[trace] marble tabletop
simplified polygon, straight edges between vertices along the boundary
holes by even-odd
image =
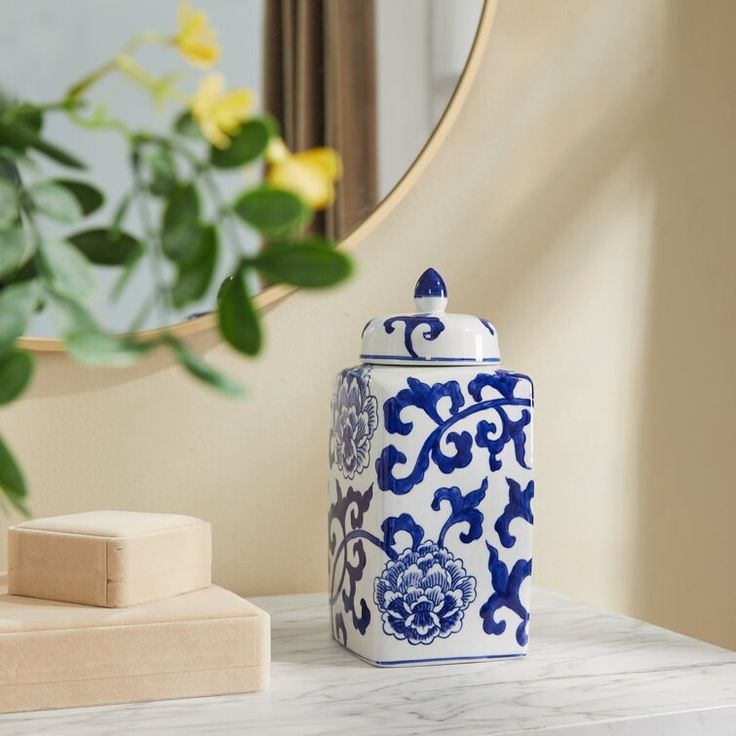
[[[378,669],[359,661],[330,640],[325,594],[312,594],[252,599],[273,616],[272,688],[268,693],[40,712],[0,716],[0,734],[55,734],[109,736],[120,734],[240,734],[393,736],[415,734],[509,735],[542,732],[551,736],[695,736],[736,736],[736,654],[624,616],[601,611],[547,591],[535,589],[529,654],[525,659],[417,668]]]

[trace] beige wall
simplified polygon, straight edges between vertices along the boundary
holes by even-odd
[[[298,294],[268,314],[269,348],[259,363],[241,363],[210,334],[196,341],[209,357],[246,381],[253,394],[245,403],[229,403],[192,384],[162,356],[130,371],[84,371],[59,356],[41,356],[37,379],[29,397],[0,417],[31,478],[35,514],[44,515],[107,507],[174,511],[202,515],[215,523],[215,575],[220,582],[248,594],[325,589],[325,492],[328,395],[335,370],[356,360],[360,327],[373,314],[406,308],[416,275],[428,264],[440,268],[450,287],[452,309],[486,314],[499,325],[506,363],[536,376],[538,405],[535,451],[538,481],[535,569],[537,582],[594,603],[630,613],[705,638],[736,647],[735,545],[736,494],[731,476],[736,364],[735,340],[736,124],[736,4],[728,0],[657,2],[515,0],[502,3],[474,90],[441,151],[413,191],[359,249],[360,274],[349,286],[325,296]]]

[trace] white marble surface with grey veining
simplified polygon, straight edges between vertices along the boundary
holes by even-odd
[[[326,595],[315,594],[254,599],[255,603],[271,613],[273,632],[272,689],[268,693],[41,712],[0,716],[0,736],[55,734],[109,736],[120,734],[245,734],[386,736],[416,734],[510,735],[541,731],[552,736],[736,736],[736,654],[627,617],[597,610],[538,588],[534,594],[530,649],[526,659],[418,668],[378,669],[357,660],[330,640]]]

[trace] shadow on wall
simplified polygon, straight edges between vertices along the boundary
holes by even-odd
[[[574,576],[586,578],[589,599],[600,603],[605,585],[594,578],[628,571],[618,585],[624,592],[616,608],[693,636],[736,648],[735,535],[736,503],[728,451],[736,436],[734,406],[736,287],[734,237],[736,227],[736,116],[731,44],[736,32],[736,3],[720,2],[704,5],[681,0],[661,5],[661,47],[656,54],[656,69],[639,64],[632,76],[619,78],[620,88],[598,98],[595,88],[618,74],[609,65],[626,61],[615,32],[632,33],[632,23],[611,22],[611,33],[602,36],[600,10],[571,27],[570,54],[580,60],[584,34],[608,45],[580,75],[574,87],[570,70],[532,68],[524,81],[528,100],[539,100],[548,89],[564,92],[547,102],[548,109],[515,116],[516,129],[504,141],[504,118],[494,124],[501,152],[495,166],[506,175],[502,188],[490,172],[486,185],[473,188],[467,209],[480,212],[490,191],[503,198],[505,189],[519,188],[515,205],[496,231],[484,265],[467,261],[462,279],[468,303],[489,304],[489,314],[512,335],[520,330],[516,313],[528,309],[522,324],[534,332],[532,353],[539,359],[539,345],[549,339],[551,363],[557,360],[537,287],[552,274],[557,286],[547,287],[550,301],[577,284],[555,262],[577,264],[606,243],[591,241],[582,249],[570,232],[624,162],[635,160],[647,185],[640,191],[623,192],[622,198],[652,198],[652,211],[637,273],[643,288],[621,282],[618,302],[623,305],[634,359],[611,375],[629,384],[604,385],[605,370],[595,367],[595,391],[607,397],[631,387],[632,396],[622,396],[620,414],[611,408],[603,421],[603,438],[589,437],[590,444],[606,441],[622,445],[620,505],[600,494],[592,460],[578,461],[582,446],[548,394],[570,384],[578,391],[574,369],[585,373],[587,361],[609,360],[588,343],[569,351],[580,365],[555,369],[539,365],[541,403],[537,409],[537,436],[552,439],[535,447],[540,489],[537,532],[546,554],[555,546],[566,548],[560,559],[581,558],[587,546],[593,554],[564,576],[550,559],[540,580],[576,595]],[[589,529],[594,514],[618,534],[619,558],[595,568],[605,546]],[[508,160],[536,160],[524,146],[540,146],[536,169],[518,175],[509,171]],[[550,527],[561,503],[568,518],[562,534]],[[577,298],[571,322],[593,306]],[[580,537],[569,540],[569,517],[580,526]],[[494,279],[490,298],[488,273],[515,274],[514,278]],[[525,306],[527,290],[537,294],[535,312]],[[518,129],[519,119],[535,122],[529,130]],[[600,472],[610,473],[611,462],[601,463]],[[564,52],[555,63],[565,65]],[[534,365],[513,366],[534,371]]]
[[[732,470],[736,430],[735,390],[736,364],[736,118],[732,45],[736,32],[736,2],[701,3],[673,2],[666,30],[665,83],[660,104],[654,108],[649,146],[651,170],[656,190],[657,212],[666,213],[666,220],[655,213],[654,246],[641,438],[639,527],[635,538],[639,563],[635,580],[635,613],[662,625],[685,629],[689,634],[736,648],[736,594],[733,587],[736,579],[736,494]]]
[[[498,152],[484,156],[469,188],[468,219],[488,210],[489,191],[500,220],[484,229],[493,234],[480,263],[468,257],[462,264],[463,299],[495,320],[502,328],[502,349],[510,367],[530,371],[537,385],[535,464],[540,492],[536,498],[535,567],[538,583],[599,605],[631,613],[632,517],[636,501],[636,438],[632,436],[631,387],[640,378],[644,327],[639,323],[646,302],[651,198],[644,159],[661,80],[643,78],[641,53],[663,21],[655,4],[635,29],[614,4],[577,5],[573,17],[552,17],[559,27],[548,31],[548,6],[536,5],[542,16],[536,26],[514,16],[510,25],[536,53],[523,70],[513,70],[513,88],[498,102],[493,137]],[[506,70],[499,66],[490,88],[502,87]],[[522,5],[503,5],[505,14],[528,10]],[[658,49],[644,54],[658,59]]]

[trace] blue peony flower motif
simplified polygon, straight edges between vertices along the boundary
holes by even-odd
[[[446,638],[461,629],[464,612],[476,596],[476,579],[466,572],[460,559],[456,558],[446,549],[427,539],[416,547],[404,550],[397,559],[388,562],[382,574],[374,583],[374,599],[382,614],[383,628],[386,633],[400,640],[406,640],[411,644],[429,644],[438,637]]]
[[[352,479],[369,465],[371,440],[378,425],[377,399],[369,391],[369,375],[367,371],[346,371],[340,374],[332,405],[333,421],[330,438],[330,465],[336,463],[346,479]]]

